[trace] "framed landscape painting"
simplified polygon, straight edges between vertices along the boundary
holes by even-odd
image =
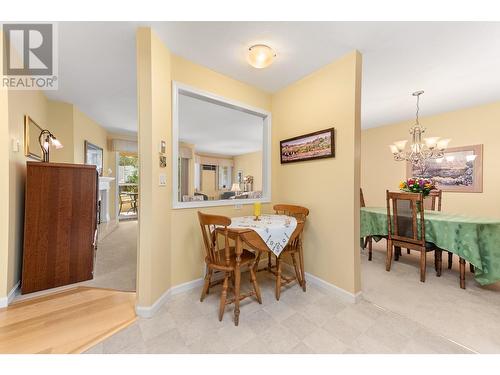
[[[454,192],[482,192],[482,161],[483,145],[472,145],[474,146],[457,147],[447,149],[443,158],[437,159],[433,159],[426,161],[424,165],[420,167],[407,162],[407,177],[419,177],[433,180],[437,188],[443,191]]]
[[[280,141],[280,159],[282,164],[287,163],[309,160],[327,158],[331,158],[335,156],[334,128],[327,129],[311,133],[288,139]]]

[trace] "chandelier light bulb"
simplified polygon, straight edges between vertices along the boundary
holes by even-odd
[[[427,147],[432,150],[433,149],[435,148],[440,138],[438,137],[427,137],[429,138],[424,138],[424,140],[426,144]]]
[[[406,140],[401,140],[403,141],[398,141],[394,142],[394,144],[398,150],[399,152],[400,150],[400,152],[404,150],[408,141]]]
[[[452,139],[440,139],[437,144],[437,148],[440,150],[444,150],[446,149],[448,145],[451,140]]]
[[[391,151],[393,154],[397,154],[399,151],[397,147],[393,144],[392,144],[390,145],[389,146],[389,147]]]

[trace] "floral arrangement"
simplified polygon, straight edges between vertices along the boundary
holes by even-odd
[[[409,192],[414,193],[422,193],[424,197],[428,196],[432,190],[436,188],[432,180],[421,178],[417,178],[413,177],[406,180],[400,182],[399,187],[401,191]]]

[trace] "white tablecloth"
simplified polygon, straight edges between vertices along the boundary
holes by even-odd
[[[287,244],[292,234],[297,226],[297,220],[293,217],[282,215],[260,215],[260,221],[254,221],[255,216],[247,216],[231,218],[231,224],[228,228],[249,228],[255,231],[262,239],[273,253],[279,256]]]

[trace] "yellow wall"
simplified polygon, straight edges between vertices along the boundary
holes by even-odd
[[[159,168],[158,147],[161,140],[165,140],[169,146],[166,153],[171,157],[171,105],[170,70],[171,58],[168,50],[152,32],[150,28],[139,28],[136,36],[137,54],[138,115],[139,124],[138,131],[140,177],[139,182],[140,203],[139,210],[138,269],[137,282],[138,306],[150,306],[171,286],[170,267],[170,257],[171,189],[171,168]],[[167,185],[162,187],[158,183],[160,172],[167,175]]]
[[[253,190],[256,191],[262,191],[262,156],[263,158],[262,151],[255,152],[241,155],[233,157],[234,163],[234,167],[233,171],[235,176],[238,171],[243,171],[243,177],[250,175],[254,177]]]
[[[8,101],[8,94],[7,90],[0,87],[0,174],[2,177],[0,180],[0,196],[5,197],[9,197],[9,155],[11,144],[9,136]],[[8,271],[9,237],[9,233],[10,199],[5,199],[3,208],[0,211],[0,298],[5,298],[10,290],[7,279]],[[3,71],[3,53],[0,53],[0,72]],[[0,30],[0,51],[3,51],[3,36]]]
[[[308,207],[310,211],[304,236],[305,258],[306,271],[351,293],[360,292],[359,225],[359,156],[361,56],[358,52],[353,52],[306,77],[273,95],[273,201],[277,198],[282,202],[299,204]],[[336,158],[280,165],[278,149],[279,140],[335,126]]]
[[[73,107],[73,139],[74,163],[83,164],[85,160],[85,151],[84,144],[85,140],[103,149],[103,176],[116,177],[115,164],[115,158],[113,154],[108,151],[108,134],[106,130],[97,123],[74,106]],[[109,209],[110,219],[112,220],[116,217],[115,206],[116,208],[115,193],[116,180],[111,183],[112,188],[110,190]],[[108,174],[109,167],[112,171],[111,175]]]
[[[20,141],[20,147],[18,152],[13,152],[11,147],[9,147],[10,151],[9,174],[9,241],[8,272],[7,285],[10,291],[20,279],[21,273],[24,220],[24,198],[26,167],[26,158],[24,154],[23,142],[24,136],[24,115],[28,115],[34,119],[41,127],[46,127],[48,116],[48,101],[44,94],[40,91],[10,90],[8,94],[9,98],[9,139],[15,139]]]
[[[2,148],[8,155],[8,172],[1,170],[6,178],[2,181],[8,184],[8,194],[3,195],[8,198],[8,209],[2,211],[8,213],[8,235],[1,238],[8,241],[8,251],[0,250],[0,259],[6,270],[0,283],[0,299],[5,292],[9,292],[21,278],[22,251],[24,232],[24,198],[26,167],[26,161],[31,160],[24,156],[24,116],[28,115],[41,127],[50,129],[65,147],[60,149],[51,148],[50,157],[50,162],[83,163],[83,140],[88,139],[107,150],[106,131],[78,110],[74,105],[55,101],[49,101],[41,91],[11,90],[7,91],[3,90],[0,98],[1,106],[0,117],[8,116],[8,123],[1,129],[8,132],[7,136],[2,137],[8,144]],[[20,145],[18,153],[12,150],[12,140],[18,140]],[[104,159],[105,173],[108,167],[107,159],[108,153],[104,152]],[[114,216],[114,199],[110,203],[112,216]]]
[[[306,266],[308,271],[352,293],[360,290],[359,269],[359,225],[360,103],[361,57],[357,52],[350,54],[283,90],[273,97],[270,94],[169,53],[150,29],[144,28],[137,32],[138,99],[139,105],[139,144],[141,160],[139,265],[138,288],[140,308],[150,306],[170,287],[201,278],[204,268],[202,244],[196,209],[171,209],[171,168],[167,168],[167,187],[158,188],[157,143],[162,139],[167,139],[169,162],[172,166],[171,119],[171,81],[176,81],[237,101],[272,112],[273,202],[299,203],[311,209],[310,222],[306,231]],[[341,145],[336,158],[292,165],[280,165],[278,157],[278,140],[335,125],[337,132],[337,144]],[[246,205],[238,211],[232,206],[206,207],[203,212],[228,216],[247,215],[252,213],[252,205]],[[263,206],[263,212],[271,212],[272,204]]]
[[[188,195],[193,196],[195,192],[195,178],[194,180],[195,172],[195,145],[193,144],[188,143],[184,142],[179,142],[179,151],[181,147],[182,148],[188,148],[190,151],[192,156],[189,160],[188,169]]]
[[[73,105],[64,102],[56,101],[52,101],[48,100],[48,120],[47,124],[44,124],[58,139],[64,146],[62,149],[51,149],[50,156],[50,162],[69,163],[74,163],[74,142],[73,119]]]
[[[266,110],[271,112],[271,95],[268,93],[236,80],[215,72],[209,69],[191,62],[178,56],[172,55],[172,80],[177,81],[220,96]],[[198,209],[172,210],[172,240],[171,244],[172,252],[172,285],[176,285],[202,277],[204,261],[203,251],[197,215]],[[228,216],[249,215],[252,211],[252,206],[246,205],[241,210],[237,210],[232,206],[228,206],[204,208],[203,212]],[[270,210],[270,205],[265,205],[263,210]]]
[[[104,175],[107,175],[108,163],[107,142],[107,134],[106,130],[82,112],[75,107],[74,106],[73,117],[73,128],[74,137],[73,141],[74,147],[74,162],[78,164],[83,164],[85,161],[84,141],[86,140],[95,145],[100,147],[104,150],[103,155],[103,171]]]
[[[271,110],[271,97],[267,93],[171,54],[149,28],[139,28],[137,35],[137,55],[139,122],[140,175],[139,243],[138,306],[150,306],[171,286],[194,280],[202,276],[204,260],[196,209],[171,210],[172,149],[171,130],[171,81],[175,80],[225,97],[267,110]],[[252,206],[245,206],[243,210],[235,211],[233,207],[212,207],[202,211],[230,216],[236,214],[249,214]],[[167,168],[159,170],[158,161],[157,144],[162,139],[167,140]],[[167,187],[158,187],[158,176],[160,172],[167,174]]]
[[[488,104],[422,118],[420,122],[427,129],[425,136],[439,136],[452,139],[448,147],[455,147],[479,144],[484,144],[483,157],[483,193],[465,193],[443,192],[443,210],[472,215],[494,217],[500,218],[500,196],[498,187],[500,183],[500,130],[499,126],[500,112],[500,102]],[[415,120],[410,120],[396,124],[363,130],[362,135],[362,175],[361,184],[367,206],[385,206],[385,193],[386,189],[397,191],[399,180],[406,178],[406,167],[404,162],[398,162],[394,161],[388,145],[397,140],[409,139],[409,129]]]

